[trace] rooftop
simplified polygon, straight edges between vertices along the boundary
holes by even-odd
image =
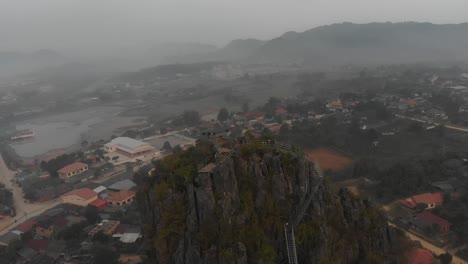
[[[27,221],[23,223],[18,226],[17,226],[16,230],[23,232],[23,233],[28,231],[32,229],[33,226],[37,224],[35,221],[31,220]]]
[[[97,199],[92,202],[88,204],[91,206],[93,206],[97,208],[102,208],[107,206],[107,202],[101,199]]]
[[[265,116],[266,115],[262,112],[248,112],[243,115],[247,118],[252,118],[256,119],[257,118],[261,118]]]
[[[66,196],[75,195],[87,200],[92,198],[98,195],[97,194],[95,191],[94,191],[88,188],[84,188],[80,189],[76,189],[69,192],[63,195],[64,196]]]
[[[120,242],[125,243],[133,243],[137,241],[137,239],[141,237],[140,233],[124,233],[120,238]]]
[[[409,264],[432,264],[434,260],[434,256],[433,255],[429,250],[420,248],[415,248],[410,252],[409,257]]]
[[[0,245],[8,245],[11,241],[16,240],[20,240],[21,238],[21,236],[17,233],[13,232],[9,232],[0,237]]]
[[[289,112],[285,109],[283,108],[279,108],[275,110],[275,114],[278,115],[283,115],[288,113]]]
[[[107,198],[108,201],[115,201],[117,202],[126,200],[130,198],[135,195],[135,191],[123,190],[121,191],[115,192],[110,194]]]
[[[103,191],[107,189],[106,187],[101,185],[101,186],[96,187],[98,188],[93,189],[93,191],[97,193],[101,193]]]
[[[28,241],[27,245],[31,248],[35,250],[36,251],[43,251],[47,249],[49,241],[45,239],[36,239]]]
[[[66,166],[59,170],[58,169],[58,173],[62,173],[66,174],[71,172],[79,170],[84,167],[87,167],[88,165],[84,163],[79,162],[75,162],[75,163],[70,164]]]
[[[115,190],[127,190],[131,189],[137,185],[133,182],[133,181],[129,179],[125,179],[125,180],[120,181],[113,184],[108,187],[108,189]]]
[[[422,212],[417,215],[417,219],[418,218],[428,223],[435,224],[442,226],[447,226],[451,224],[446,220],[440,217],[429,212]]]
[[[443,202],[443,195],[440,193],[422,193],[424,194],[415,195],[402,200],[400,202],[406,206],[410,208],[416,208],[417,204],[442,204]]]
[[[106,147],[112,147],[118,145],[119,145],[126,148],[131,149],[137,148],[143,146],[148,145],[148,144],[142,141],[141,141],[127,137],[118,137],[108,142],[110,143],[105,144]]]

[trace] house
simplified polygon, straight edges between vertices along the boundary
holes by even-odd
[[[80,189],[76,189],[67,193],[63,195],[62,196],[63,203],[66,203],[84,207],[89,205],[92,202],[97,199],[98,199],[98,197],[97,193],[92,190],[88,188],[84,188]]]
[[[76,175],[78,175],[88,170],[88,165],[84,163],[79,162],[75,162],[75,163],[70,164],[57,171],[58,174],[61,179],[66,179]]]
[[[115,205],[119,206],[127,204],[133,201],[133,200],[135,196],[136,192],[127,190],[124,190],[116,192],[110,194],[107,198],[108,205],[112,206]]]
[[[327,104],[326,107],[331,110],[336,110],[341,109],[343,108],[343,104],[342,104],[341,100],[336,100],[334,101],[333,101]]]
[[[93,189],[93,191],[99,194],[100,193],[108,189],[104,186],[101,185]]]
[[[275,115],[277,116],[281,116],[286,114],[289,112],[285,109],[283,108],[279,108],[275,110]]]
[[[415,195],[402,200],[400,200],[400,203],[405,206],[411,209],[416,209],[417,205],[420,204],[425,204],[426,206],[425,210],[426,209],[432,209],[443,204],[443,197],[442,193],[422,193],[424,194]]]
[[[95,226],[88,234],[91,238],[92,237],[99,232],[102,232],[104,235],[111,236],[115,231],[120,224],[120,221],[104,220],[103,221]]]
[[[439,229],[440,234],[446,234],[450,230],[450,226],[451,224],[446,220],[440,217],[429,212],[423,211],[425,212],[420,213],[416,215],[416,221],[413,223],[421,229],[424,230],[428,228],[432,228],[435,225],[437,225]]]
[[[42,221],[39,221],[35,229],[36,234],[42,237],[44,237],[48,239],[52,236],[54,230],[54,226],[52,221],[46,220]]]
[[[262,112],[248,112],[243,115],[245,116],[247,120],[262,120],[265,116],[266,115]]]
[[[107,202],[104,200],[101,199],[97,199],[92,202],[88,204],[90,205],[88,206],[92,206],[98,208],[98,209],[102,209],[107,207]]]
[[[25,233],[33,229],[34,226],[37,225],[36,221],[30,220],[27,221],[17,226],[16,229],[17,230],[23,233]]]
[[[119,241],[126,244],[135,243],[138,239],[142,237],[141,234],[141,229],[139,226],[127,225],[119,225],[114,234],[112,237],[117,238],[119,238]]]
[[[410,99],[406,101],[406,106],[412,108],[416,106],[417,105],[417,101],[414,99]]]
[[[104,145],[104,149],[109,153],[115,152],[123,155],[129,158],[135,158],[147,155],[152,154],[156,151],[154,147],[147,143],[127,137],[117,137],[108,143]]]
[[[268,127],[271,132],[274,133],[279,133],[283,124],[275,124],[273,125]]]
[[[17,240],[21,240],[21,232],[11,231],[13,232],[9,232],[1,236],[0,237],[0,246],[7,246],[13,241]]]
[[[419,248],[415,248],[410,251],[408,258],[408,263],[411,264],[433,264],[435,259],[435,258],[431,251],[430,251],[426,249]]]
[[[37,252],[43,252],[47,249],[49,241],[46,239],[34,239],[27,242],[27,244],[28,246]]]

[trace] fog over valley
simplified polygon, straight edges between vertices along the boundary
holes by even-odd
[[[252,263],[323,264],[461,264],[468,263],[468,11],[467,0],[308,0],[277,1],[273,0],[99,0],[0,0],[0,264],[119,264],[156,263],[179,264],[248,264]]]

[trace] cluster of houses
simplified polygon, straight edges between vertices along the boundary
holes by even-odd
[[[116,137],[102,147],[105,156],[109,156],[109,160],[99,158],[93,154],[85,154],[84,158],[57,170],[57,174],[61,182],[55,189],[59,188],[59,191],[41,191],[40,196],[45,195],[41,201],[55,198],[60,201],[60,205],[38,216],[20,224],[11,231],[0,237],[0,245],[6,246],[14,241],[23,239],[22,247],[17,253],[20,263],[72,263],[77,256],[85,258],[90,256],[93,246],[93,239],[98,233],[108,237],[112,243],[131,248],[135,245],[135,249],[128,254],[120,253],[120,263],[141,263],[141,257],[136,253],[141,241],[141,232],[139,226],[125,223],[117,215],[130,209],[135,210],[134,202],[136,194],[136,185],[131,179],[133,175],[133,170],[118,164],[146,157],[151,158],[160,151],[147,142],[137,140],[127,137]],[[88,238],[72,250],[65,248],[66,242],[58,239],[57,234],[61,231],[79,223],[86,223],[86,212],[90,207],[97,211],[102,221],[86,227],[84,231],[88,234]],[[38,166],[28,166],[17,172],[16,179],[17,183],[24,187],[29,182],[40,185],[41,180],[52,179],[51,175],[43,170]],[[94,172],[98,169],[103,169],[102,165],[109,162],[115,164],[95,182]],[[25,234],[28,234],[28,240],[24,239]],[[120,158],[112,160],[114,156],[118,156]]]
[[[88,185],[98,185],[94,189],[86,188],[75,189],[61,196],[63,203],[84,207],[89,206],[93,206],[99,209],[102,209],[108,207],[117,207],[129,204],[134,200],[136,192],[133,190],[136,186],[134,182],[128,179],[126,179],[110,185],[108,187],[90,182]]]
[[[142,234],[139,225],[121,223],[119,220],[112,220],[109,214],[104,213],[100,214],[100,221],[94,224],[86,224],[86,218],[79,213],[80,209],[73,206],[60,206],[46,212],[39,217],[27,221],[18,226],[12,231],[0,237],[0,245],[7,245],[16,241],[23,239],[21,248],[17,251],[18,259],[18,263],[32,263],[39,264],[62,263],[88,263],[91,258],[91,253],[93,252],[94,238],[98,233],[108,238],[113,247],[121,248],[125,251],[120,254],[119,263],[142,263],[142,256],[136,253],[142,242]],[[82,232],[88,237],[78,243],[69,243],[57,235],[75,225],[79,225],[83,226]]]
[[[20,224],[13,230],[0,237],[0,245],[6,246],[16,240],[24,240],[25,234],[30,234],[17,254],[21,262],[28,263],[74,263],[73,258],[90,258],[94,236],[99,233],[107,237],[113,243],[128,248],[139,247],[142,238],[140,226],[121,222],[115,214],[121,212],[127,212],[135,198],[135,183],[127,178],[116,182],[110,182],[107,187],[92,183],[87,183],[88,187],[76,189],[61,195],[62,204],[38,216]],[[86,226],[83,230],[88,238],[81,242],[73,249],[65,248],[66,243],[57,234],[75,224],[86,223],[86,211],[92,208],[99,214],[100,222]],[[130,259],[138,262],[127,262],[123,260],[119,263],[138,263],[142,261],[140,256],[133,254],[122,254],[122,258]]]
[[[432,213],[431,210],[442,205],[444,201],[444,197],[442,193],[439,192],[435,193],[425,193],[408,197],[408,198],[401,200],[400,202],[409,212],[406,219],[399,219],[417,231],[432,236],[436,235],[441,237],[449,233],[451,224],[446,220]]]

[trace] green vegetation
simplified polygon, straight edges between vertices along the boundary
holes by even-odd
[[[168,156],[161,160],[156,162],[155,166],[160,173],[164,174],[169,175],[167,182],[172,188],[177,186],[182,187],[187,183],[192,182],[194,177],[198,170],[197,166],[207,157],[213,157],[215,151],[213,146],[209,142],[201,141],[194,147],[190,147],[185,151],[181,151]]]
[[[224,108],[221,108],[217,116],[218,121],[222,122],[226,121],[229,117],[229,113],[227,109],[223,107]]]
[[[214,154],[213,146],[207,142],[200,141],[196,146],[173,154],[154,164],[158,174],[151,188],[158,213],[160,217],[156,226],[145,225],[145,233],[150,237],[152,246],[158,249],[159,258],[163,261],[168,261],[182,239],[189,235],[199,241],[201,254],[216,246],[219,258],[229,263],[236,259],[235,251],[240,241],[245,245],[249,263],[276,263],[282,261],[284,247],[279,243],[284,237],[284,225],[294,204],[282,204],[274,190],[277,175],[275,167],[267,164],[254,168],[251,161],[268,155],[272,158],[264,161],[280,159],[281,171],[288,175],[297,175],[300,159],[290,152],[278,149],[266,144],[248,143],[241,146],[239,159],[234,161],[245,165],[234,167],[238,187],[239,207],[234,208],[234,214],[227,214],[223,204],[226,194],[213,190],[215,209],[210,212],[202,209],[198,213],[203,214],[203,220],[197,230],[187,224],[190,210],[190,195],[199,195],[188,192],[190,187],[197,187],[198,182],[195,178],[198,163],[206,164]],[[321,263],[339,263],[347,253],[350,244],[365,240],[379,235],[378,231],[380,227],[385,226],[385,221],[380,212],[368,204],[355,197],[345,195],[354,208],[358,208],[358,215],[346,216],[339,195],[326,184],[328,191],[323,194],[323,208],[323,212],[309,212],[307,218],[296,228],[296,236],[301,252],[309,252],[304,248],[317,248],[323,239],[323,227],[326,226],[327,246],[334,255]],[[369,259],[369,263],[375,263],[381,256],[374,252],[358,252]],[[256,173],[257,169],[261,169],[263,177],[261,190]],[[350,225],[345,227],[346,221]]]
[[[7,189],[6,189],[4,184],[0,183],[0,206],[5,206],[9,208],[8,211],[4,211],[2,208],[0,211],[0,215],[3,214],[12,214],[11,209],[13,209],[13,196],[11,191]]]
[[[115,264],[119,263],[118,261],[119,253],[112,249],[108,247],[102,245],[98,245],[93,248],[94,262],[94,263],[105,264]]]
[[[198,112],[196,111],[192,111],[186,110],[181,115],[176,118],[172,120],[172,125],[177,126],[194,126],[199,124],[200,122],[200,116]]]
[[[87,222],[82,222],[80,223],[74,224],[64,229],[57,233],[57,235],[56,235],[58,239],[69,240],[80,240],[84,239],[88,235],[82,230],[87,226]]]

